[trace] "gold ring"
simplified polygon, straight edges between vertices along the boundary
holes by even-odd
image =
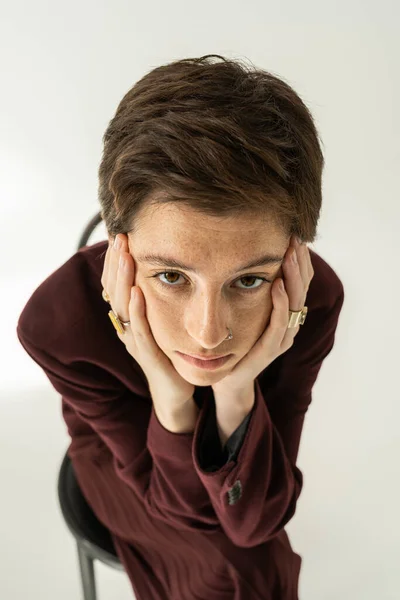
[[[119,318],[112,310],[110,311],[109,311],[108,315],[113,325],[117,332],[119,332],[119,333],[124,335],[125,331]]]
[[[289,320],[287,329],[288,328],[294,328],[300,325],[303,325],[305,321],[308,311],[308,307],[304,306],[302,310],[298,311],[293,311],[289,310]]]

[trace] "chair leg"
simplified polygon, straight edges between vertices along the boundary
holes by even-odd
[[[84,600],[97,600],[94,566],[93,559],[86,553],[84,549],[78,541],[77,544],[80,570],[83,592]]]

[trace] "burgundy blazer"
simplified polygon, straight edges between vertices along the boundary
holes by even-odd
[[[190,600],[200,598],[247,600],[265,598],[296,599],[301,557],[292,551],[284,527],[294,515],[303,484],[302,473],[296,464],[304,418],[312,398],[312,389],[324,360],[334,345],[335,333],[344,298],[343,285],[335,272],[319,255],[310,249],[314,273],[307,296],[308,314],[291,348],[272,362],[255,380],[255,405],[221,451],[215,420],[215,406],[211,387],[196,388],[194,398],[200,410],[195,432],[186,434],[171,433],[162,426],[155,415],[145,374],[118,338],[108,316],[109,305],[103,300],[101,280],[107,240],[81,249],[39,285],[27,302],[18,320],[17,335],[25,350],[44,371],[61,398],[63,416],[72,440],[68,452],[76,467],[90,456],[92,472],[80,470],[80,483],[99,518],[109,527],[138,598]],[[122,535],[111,512],[112,497],[106,498],[112,479],[115,492],[141,502],[130,506],[129,512],[143,510],[143,519],[150,518],[143,532],[139,521],[130,529],[127,521]],[[95,490],[96,476],[93,465],[105,464],[109,457],[109,485]],[[209,569],[200,576],[193,571],[195,562],[207,559],[219,548],[213,560],[214,569]],[[146,570],[142,563],[146,547],[146,534],[151,542],[155,565],[147,555]],[[175,552],[183,551],[178,562],[168,549],[173,537]],[[218,571],[218,556],[223,557],[224,574]],[[96,504],[101,488],[102,506]],[[149,563],[153,569],[151,578],[148,573]]]

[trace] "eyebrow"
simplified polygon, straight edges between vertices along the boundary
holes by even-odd
[[[198,269],[190,265],[185,264],[172,257],[149,253],[148,253],[137,256],[134,257],[137,262],[148,263],[162,267],[169,267],[178,268],[187,271],[198,273]],[[238,272],[260,266],[273,266],[281,264],[284,259],[284,257],[277,255],[266,254],[255,259],[250,262],[243,265],[238,268],[237,271]]]

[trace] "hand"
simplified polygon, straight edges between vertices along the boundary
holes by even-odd
[[[162,406],[156,407],[168,414],[176,414],[192,397],[196,387],[180,376],[171,362],[155,341],[146,318],[145,299],[141,289],[134,285],[135,277],[135,267],[133,259],[129,251],[127,235],[119,233],[116,237],[121,243],[121,247],[116,249],[110,244],[107,250],[101,281],[103,288],[108,294],[113,311],[117,314],[121,321],[130,321],[123,334],[116,332],[120,340],[124,343],[129,354],[138,362],[147,378],[153,401],[162,400]],[[135,290],[135,298],[132,298],[132,290]],[[120,259],[124,262],[124,267],[120,265]]]
[[[288,329],[289,309],[296,312],[304,307],[309,285],[314,275],[313,269],[307,244],[299,244],[293,235],[290,244],[286,252],[283,264],[284,278],[278,278],[273,282],[272,289],[273,308],[268,326],[252,348],[234,368],[222,379],[212,386],[216,403],[218,399],[248,398],[248,390],[254,389],[254,380],[260,373],[280,355],[287,351],[294,344],[294,339],[299,330],[300,326]],[[280,291],[278,283],[284,279],[285,291]],[[298,264],[294,264],[290,259],[293,254],[297,254]]]

